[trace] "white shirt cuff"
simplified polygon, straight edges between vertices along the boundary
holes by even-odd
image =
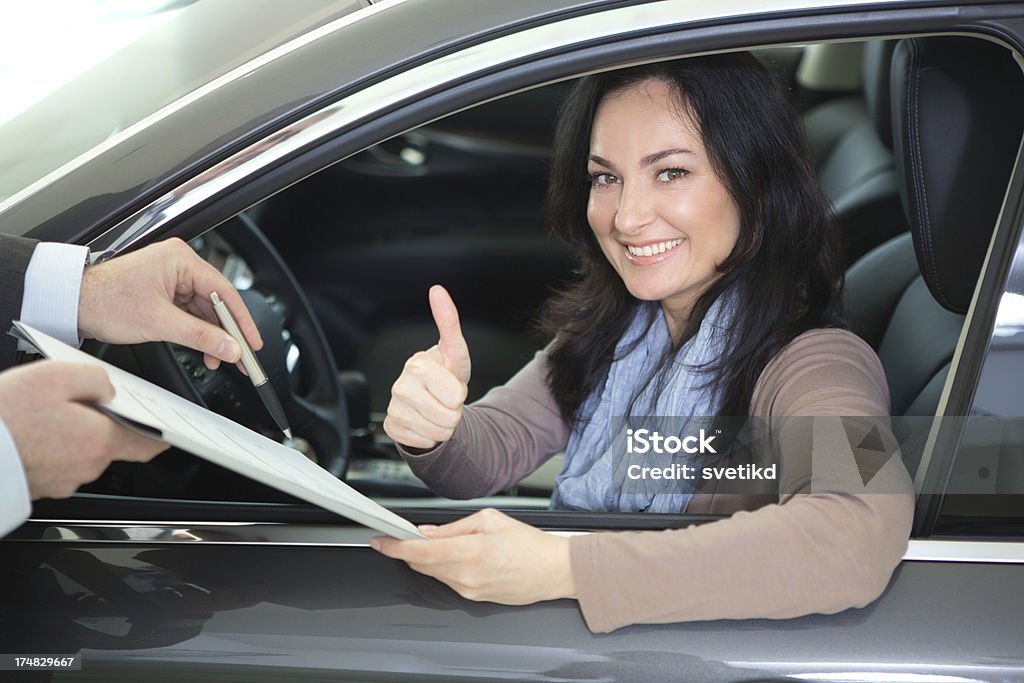
[[[25,273],[24,288],[20,320],[74,347],[81,345],[78,335],[78,311],[82,276],[89,253],[88,248],[83,246],[44,242],[37,245]],[[29,346],[19,341],[19,350],[30,351]]]
[[[31,501],[29,496],[28,485],[16,446],[5,424],[0,419],[0,537],[5,536],[24,522],[31,514]]]

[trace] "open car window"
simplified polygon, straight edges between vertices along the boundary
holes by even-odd
[[[572,82],[561,81],[483,104],[405,132],[340,161],[253,206],[220,227],[195,239],[192,245],[243,289],[252,287],[255,265],[246,257],[253,230],[263,233],[290,269],[323,331],[333,369],[295,339],[295,330],[282,330],[288,380],[301,396],[321,393],[325,370],[341,372],[348,435],[328,434],[306,441],[312,458],[324,449],[347,449],[349,461],[323,463],[357,488],[393,507],[456,509],[492,506],[546,510],[561,461],[559,454],[503,494],[469,504],[436,496],[409,471],[380,427],[393,384],[408,356],[437,342],[426,299],[427,288],[438,281],[448,287],[458,305],[474,362],[470,401],[507,380],[547,341],[533,324],[545,298],[572,278],[573,254],[541,228],[540,214],[550,153],[552,119]],[[872,308],[872,279],[861,275],[867,255],[893,241],[905,267],[910,253],[907,283],[916,279],[906,219],[896,189],[893,153],[871,91],[877,76],[863,69],[888,69],[896,40],[860,42],[846,57],[855,61],[863,85],[851,91],[841,77],[817,90],[798,78],[804,46],[786,46],[756,53],[788,86],[807,130],[820,177],[837,210],[843,238],[852,326],[881,356],[895,363],[916,353],[913,338],[893,342]],[[156,474],[111,472],[88,490],[119,495],[234,502],[290,499],[229,474],[216,473],[182,453],[165,455]],[[196,359],[180,348],[171,356],[151,349],[119,360],[145,374],[153,366],[178,377],[182,393],[205,381],[201,399],[216,410],[252,409],[252,401],[204,376]],[[922,381],[893,392],[893,415],[926,418],[935,414],[949,368],[941,365]],[[952,354],[966,317],[936,310],[944,351]],[[868,172],[850,165],[849,148],[872,156]],[[896,293],[929,302],[924,282]],[[625,525],[673,524],[678,522],[634,516]],[[916,444],[910,471],[917,471],[922,444]],[[857,197],[881,185],[885,190],[863,202]],[[293,313],[279,300],[270,300],[269,309]]]

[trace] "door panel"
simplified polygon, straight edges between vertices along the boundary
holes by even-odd
[[[773,680],[800,674],[804,679],[882,680],[904,673],[962,676],[967,680],[1014,680],[1024,676],[1024,592],[1024,564],[1002,564],[906,561],[881,599],[865,608],[788,620],[726,621],[628,627],[604,636],[588,632],[573,601],[563,600],[520,608],[466,601],[446,587],[364,547],[329,547],[175,543],[155,545],[6,541],[0,577],[5,608],[0,634],[7,651],[23,653],[70,653],[82,650],[83,667],[73,680],[181,680],[253,680],[286,675],[314,676],[318,680],[593,680],[696,681]],[[664,590],[696,590],[700,587],[666,586]]]

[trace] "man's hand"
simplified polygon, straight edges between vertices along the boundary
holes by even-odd
[[[388,537],[374,537],[370,545],[385,556],[406,561],[415,571],[437,578],[467,599],[513,605],[523,605],[545,600],[576,597],[569,555],[569,539],[544,532],[511,518],[495,509],[486,509],[450,524],[440,526],[424,525],[418,528],[430,540],[399,540]]]
[[[392,395],[383,426],[386,433],[397,443],[414,448],[432,448],[451,437],[462,416],[462,408],[468,393],[471,365],[468,347],[462,334],[457,310],[448,292],[442,286],[436,285],[429,290],[429,301],[439,336],[438,344],[409,358],[400,376],[392,388]]]
[[[164,341],[185,345],[203,352],[206,365],[214,370],[221,361],[238,362],[241,352],[239,345],[219,326],[209,295],[215,291],[224,300],[250,345],[257,350],[263,346],[258,329],[236,290],[222,274],[199,257],[186,242],[176,238],[164,241],[86,269],[83,276],[78,315],[79,336],[119,344]]]
[[[167,448],[166,444],[140,435],[121,426],[88,404],[112,400],[115,392],[104,369],[92,365],[39,361],[3,372],[0,376],[0,416],[13,438],[27,478],[31,499],[71,496],[80,485],[99,477],[112,460],[146,461]]]

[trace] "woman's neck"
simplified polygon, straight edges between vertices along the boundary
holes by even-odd
[[[685,310],[681,310],[677,307],[668,307],[663,301],[661,307],[663,314],[664,320],[670,337],[674,344],[678,342],[682,336],[683,331],[688,323],[691,307],[687,306]]]

